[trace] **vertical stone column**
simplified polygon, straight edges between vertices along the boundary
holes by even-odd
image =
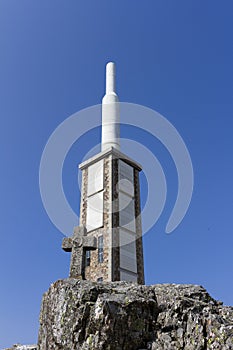
[[[111,201],[112,197],[112,192],[111,155],[107,154],[103,159],[103,214],[103,226],[88,232],[87,233],[88,236],[95,236],[98,243],[98,237],[103,236],[103,261],[101,262],[98,261],[98,246],[96,251],[90,251],[90,265],[85,267],[85,275],[88,280],[96,281],[99,279],[103,279],[103,281],[112,281],[112,236],[112,214],[111,216],[112,209],[112,205]],[[93,162],[90,162],[90,165],[85,166],[82,170],[82,181],[83,179],[82,189],[80,211],[80,216],[82,223],[82,225],[87,226],[87,220],[88,182],[88,172]],[[97,162],[99,161],[98,157],[96,161]]]
[[[141,212],[140,191],[139,172],[136,168],[134,171],[135,191],[135,206],[136,226],[137,239],[136,242],[137,262],[138,276],[138,282],[139,284],[143,284],[145,283],[144,274],[144,265],[143,252],[142,233]]]
[[[80,165],[82,172],[82,189],[80,211],[80,224],[87,227],[88,225],[87,221],[88,201],[92,195],[88,194],[88,181],[92,181],[89,175],[90,167],[99,162],[103,165],[103,186],[97,194],[100,193],[103,199],[103,214],[102,226],[92,230],[87,230],[87,235],[96,237],[98,242],[98,237],[103,236],[103,261],[98,261],[98,248],[94,251],[90,251],[90,259],[88,259],[88,266],[85,267],[85,275],[88,280],[96,281],[101,278],[104,281],[118,281],[125,278],[139,283],[144,285],[144,270],[143,257],[142,236],[140,199],[139,176],[140,166],[123,154],[111,147],[110,149],[101,153]],[[122,218],[120,219],[121,212],[119,208],[119,195],[120,191],[124,197],[125,196],[123,187],[119,192],[119,171],[121,161],[121,170],[124,163],[124,169],[129,172],[132,184],[134,189],[132,197],[134,212],[135,225],[134,228],[124,229],[120,222]],[[136,269],[134,262],[133,265],[135,270],[131,270],[127,264],[127,249],[121,250],[120,244],[120,240],[124,236],[123,242],[129,236],[135,236],[136,241],[135,243],[136,249],[131,250],[131,262],[134,255],[136,263]],[[120,259],[124,259],[125,262],[123,267]]]
[[[112,201],[113,205],[112,220],[113,229],[112,230],[112,240],[113,244],[112,249],[112,271],[113,281],[119,281],[120,279],[120,272],[119,268],[120,264],[120,260],[119,239],[119,203],[118,196],[119,198],[118,183],[118,163],[119,163],[117,158],[113,156],[112,161],[112,170],[111,168],[112,174]]]

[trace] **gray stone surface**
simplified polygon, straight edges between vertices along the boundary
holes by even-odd
[[[37,346],[36,344],[32,345],[27,345],[15,344],[15,346],[14,344],[12,348],[3,349],[6,350],[37,350]]]
[[[43,298],[40,317],[40,325],[38,346],[39,350],[56,350],[93,349],[124,350],[148,349],[157,350],[182,349],[191,350],[220,349],[224,350],[233,349],[233,308],[224,306],[210,297],[203,287],[192,285],[178,285],[170,284],[146,286],[124,282],[98,283],[69,278],[65,280],[59,280],[53,284]]]
[[[86,161],[79,166],[82,171],[82,186],[80,208],[80,225],[87,226],[88,198],[88,177],[89,167],[103,159],[104,166],[103,173],[104,177],[103,202],[103,226],[88,232],[88,236],[94,236],[96,237],[103,236],[103,261],[100,265],[98,262],[98,250],[91,251],[90,265],[85,267],[85,276],[87,280],[95,281],[99,278],[103,278],[103,282],[126,280],[126,276],[121,278],[120,273],[121,262],[120,255],[119,228],[120,229],[119,194],[118,184],[119,182],[119,160],[126,161],[134,170],[134,192],[136,228],[136,248],[137,274],[137,282],[144,285],[144,269],[143,252],[142,231],[141,220],[139,172],[141,169],[139,165],[122,153],[112,147],[108,150],[100,153],[94,157]]]
[[[74,228],[74,232],[72,237],[66,237],[63,239],[62,246],[63,250],[67,252],[71,252],[71,257],[70,270],[69,277],[72,277],[81,279],[85,279],[85,254],[86,250],[96,250],[97,246],[96,238],[92,236],[86,236],[86,229],[82,226],[78,226]]]

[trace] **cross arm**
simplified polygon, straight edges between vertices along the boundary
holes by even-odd
[[[72,250],[72,238],[70,237],[65,237],[62,242],[62,249],[67,252],[71,252]]]
[[[95,250],[97,247],[97,242],[96,237],[90,236],[84,236],[83,239],[83,247],[86,249],[91,250]]]

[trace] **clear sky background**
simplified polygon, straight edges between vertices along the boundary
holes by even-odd
[[[112,60],[117,63],[117,89],[121,101],[145,105],[159,112],[173,124],[182,136],[189,150],[194,167],[195,185],[192,201],[188,213],[178,228],[170,235],[165,235],[165,227],[175,201],[177,190],[177,174],[172,160],[165,148],[155,139],[141,132],[135,133],[132,129],[122,128],[122,135],[135,139],[144,144],[154,153],[161,163],[167,178],[168,192],[166,207],[158,222],[144,237],[146,284],[165,283],[191,283],[203,285],[212,296],[228,305],[233,305],[233,229],[233,169],[232,154],[233,104],[232,100],[233,84],[233,1],[208,0],[151,0],[147,1],[111,0],[86,1],[66,0],[0,0],[0,60],[1,158],[0,207],[1,216],[0,255],[0,349],[17,342],[34,344],[37,340],[39,312],[42,295],[53,281],[68,276],[70,255],[60,249],[63,235],[53,226],[42,205],[39,189],[39,167],[42,151],[50,135],[61,122],[78,110],[100,103],[104,92],[104,73],[106,61]],[[71,206],[78,212],[80,195],[77,184],[77,165],[88,150],[99,142],[100,130],[96,129],[84,137],[72,147],[65,162],[63,171],[64,189]],[[146,186],[142,175],[142,203],[146,197]]]

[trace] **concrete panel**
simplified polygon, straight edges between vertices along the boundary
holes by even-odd
[[[87,217],[86,222],[87,230],[88,232],[94,229],[95,229],[99,228],[103,226],[103,192],[99,192],[99,193],[87,198]]]
[[[119,192],[119,219],[120,227],[123,227],[131,231],[136,232],[135,215],[135,204],[134,199],[133,199],[129,196],[121,192]]]
[[[134,195],[134,172],[133,167],[121,160],[119,160],[119,190],[125,192],[131,196],[132,198]]]
[[[103,159],[96,163],[89,166],[88,169],[88,184],[87,195],[89,196],[93,194],[102,190],[103,190]]]
[[[129,273],[125,271],[120,271],[120,280],[123,281],[133,282],[137,282],[137,275],[134,275]]]
[[[136,251],[136,247],[135,234],[132,234],[124,230],[120,230],[119,232],[120,238],[119,236],[120,246],[120,268],[122,268],[132,272],[137,273],[137,266]]]

